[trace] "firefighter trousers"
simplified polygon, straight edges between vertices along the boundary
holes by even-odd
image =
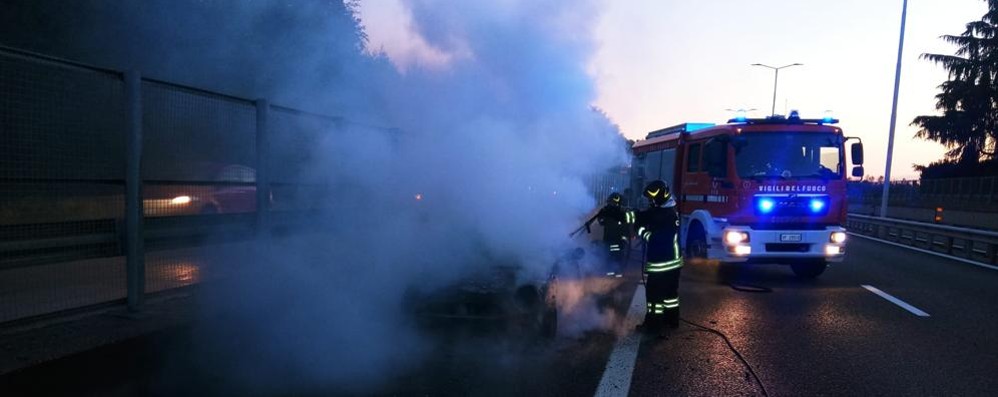
[[[606,262],[606,270],[608,274],[615,274],[619,275],[623,274],[623,268],[625,260],[629,247],[627,246],[628,242],[625,237],[620,240],[612,240],[605,243],[608,255]]]
[[[646,299],[647,303],[645,320],[646,328],[653,332],[659,330],[662,326],[679,327],[679,299],[678,290],[681,267],[659,272],[647,272]]]

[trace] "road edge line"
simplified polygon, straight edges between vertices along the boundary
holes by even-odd
[[[851,232],[847,234],[857,237],[886,244],[908,249],[941,257],[993,270],[998,270],[998,266],[991,265],[968,259],[954,256],[938,252],[915,247],[908,246],[890,241]]]
[[[629,393],[634,368],[639,348],[643,335],[635,331],[635,327],[642,321],[646,310],[645,303],[644,285],[639,284],[636,288],[623,325],[626,335],[617,338],[595,393],[596,397],[620,396],[626,397]]]
[[[864,283],[861,287],[898,306],[919,317],[931,317],[928,313],[906,302],[883,291],[871,285],[865,285]]]

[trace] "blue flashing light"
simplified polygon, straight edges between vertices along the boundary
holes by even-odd
[[[738,109],[735,112],[735,116],[728,121],[730,123],[747,123],[748,121],[747,114],[747,110],[743,109]]]
[[[819,124],[837,124],[839,121],[833,117],[833,112],[829,110],[824,112],[824,116],[821,120],[820,118]]]
[[[687,132],[691,132],[703,129],[709,128],[715,126],[715,124],[711,123],[686,123],[686,128]]]
[[[815,198],[810,200],[809,205],[810,210],[814,213],[818,213],[820,212],[825,208],[826,204],[824,200],[822,199]]]
[[[775,207],[775,201],[769,198],[761,198],[757,203],[757,207],[760,213],[767,214],[773,211]]]

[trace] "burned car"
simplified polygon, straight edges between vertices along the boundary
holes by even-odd
[[[545,277],[533,279],[524,275],[525,271],[521,266],[509,265],[500,265],[486,268],[450,284],[429,290],[411,287],[405,293],[403,308],[420,326],[429,326],[433,324],[463,322],[476,326],[507,333],[517,336],[551,338],[556,337],[558,326],[558,312],[556,304],[557,280],[554,271]]]

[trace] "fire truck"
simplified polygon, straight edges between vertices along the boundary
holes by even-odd
[[[658,179],[666,181],[672,189],[682,220],[680,236],[687,258],[727,264],[787,264],[801,278],[815,278],[824,272],[830,263],[841,262],[845,255],[847,202],[846,193],[847,172],[845,146],[848,141],[857,140],[850,147],[853,177],[863,177],[863,147],[859,138],[845,137],[834,118],[802,119],[796,111],[787,116],[776,116],[758,119],[740,117],[729,120],[727,124],[686,123],[655,131],[633,145],[632,189],[638,196],[648,182]]]

